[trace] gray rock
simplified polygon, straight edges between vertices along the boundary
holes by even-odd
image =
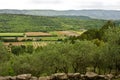
[[[49,76],[45,76],[47,77],[39,77],[39,80],[51,80],[51,77]]]
[[[36,77],[31,77],[31,79],[29,80],[38,80],[38,78]]]
[[[30,74],[21,74],[23,75],[19,75],[15,78],[18,80],[28,80],[33,76]]]
[[[76,77],[80,77],[80,73],[74,73],[75,78]]]
[[[9,78],[11,78],[11,76],[6,76],[2,77],[1,75],[0,80],[13,80]],[[16,79],[15,78],[15,80],[16,80]]]
[[[10,75],[9,80],[16,80],[16,76],[11,76]]]
[[[98,77],[97,78],[101,80],[105,80],[105,78],[106,80],[105,75],[98,75]]]
[[[85,79],[85,75],[83,74],[81,74],[81,79],[84,80]]]
[[[70,80],[76,79],[80,79],[81,76],[80,73],[68,73],[67,75]]]
[[[105,77],[105,79],[110,80],[112,80],[115,76],[112,74],[107,74]]]
[[[85,75],[86,78],[89,79],[96,79],[98,76],[99,75],[93,72],[87,72]]]
[[[6,80],[6,78],[1,76],[0,75],[0,80]]]
[[[119,79],[120,78],[120,74],[114,77],[117,79]]]
[[[52,74],[51,77],[52,80],[57,80],[55,79],[60,80],[67,80],[68,79],[67,74],[63,73],[55,73],[57,74]]]

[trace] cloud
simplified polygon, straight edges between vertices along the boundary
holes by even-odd
[[[0,9],[49,9],[60,10],[77,9],[75,10],[84,9],[104,9],[111,10],[109,9],[114,10],[120,10],[120,4],[119,6],[120,0],[108,0],[110,1],[106,0],[0,0]]]
[[[62,2],[59,0],[31,0],[30,2],[33,4],[58,4]]]
[[[80,9],[100,9],[113,10],[120,10],[120,4],[119,6],[120,0],[108,0],[110,1],[106,0],[73,0],[75,1],[71,0],[67,1],[69,0],[65,0],[64,4],[65,4],[69,5],[70,7],[70,8],[79,10]],[[72,6],[70,6],[70,5],[71,5]]]

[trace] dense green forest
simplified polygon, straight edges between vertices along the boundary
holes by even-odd
[[[120,74],[120,28],[115,26],[115,23],[111,21],[109,21],[104,25],[100,27],[102,28],[95,30],[97,29],[93,29],[89,30],[81,35],[82,36],[74,37],[70,37],[67,39],[61,42],[52,43],[47,45],[48,46],[39,47],[35,49],[31,46],[12,46],[12,52],[7,52],[6,48],[0,42],[0,75],[15,75],[19,74],[30,73],[36,76],[50,75],[50,74],[62,72],[68,73],[69,72],[79,72],[83,74],[87,72],[85,71],[92,71],[97,73],[100,74],[112,73],[112,74],[116,75]]]
[[[23,32],[38,31],[48,31],[63,30],[75,30],[84,29],[99,28],[107,21],[103,20],[92,19],[88,17],[82,16],[59,16],[53,17],[43,16],[39,16],[25,15],[7,14],[0,14],[0,32]]]

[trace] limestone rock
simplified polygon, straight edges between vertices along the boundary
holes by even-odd
[[[6,78],[1,76],[0,75],[0,80],[6,80]]]
[[[111,80],[115,77],[114,76],[113,74],[107,74],[105,77],[105,79],[110,80]]]
[[[80,77],[80,73],[68,73],[67,75],[70,80],[75,79],[80,79],[81,75]]]
[[[96,79],[98,76],[99,75],[93,72],[87,72],[85,75],[86,78],[89,79]]]
[[[39,77],[39,80],[51,80],[50,76],[45,76],[47,77]]]
[[[36,77],[31,77],[31,79],[29,80],[38,80],[38,78]]]
[[[15,78],[18,80],[28,80],[32,77],[31,74],[21,74],[23,75],[19,75]]]
[[[60,80],[67,80],[68,79],[67,74],[63,73],[55,73],[57,74],[52,74],[51,76],[52,80],[57,80],[55,79]]]
[[[9,80],[16,80],[16,76],[11,76],[10,75]]]

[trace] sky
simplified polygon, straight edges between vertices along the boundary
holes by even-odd
[[[49,10],[47,9],[58,10],[74,10],[89,9],[97,9],[112,10],[120,10],[120,0],[0,0],[0,9],[21,9],[19,10],[28,9],[45,9]]]

